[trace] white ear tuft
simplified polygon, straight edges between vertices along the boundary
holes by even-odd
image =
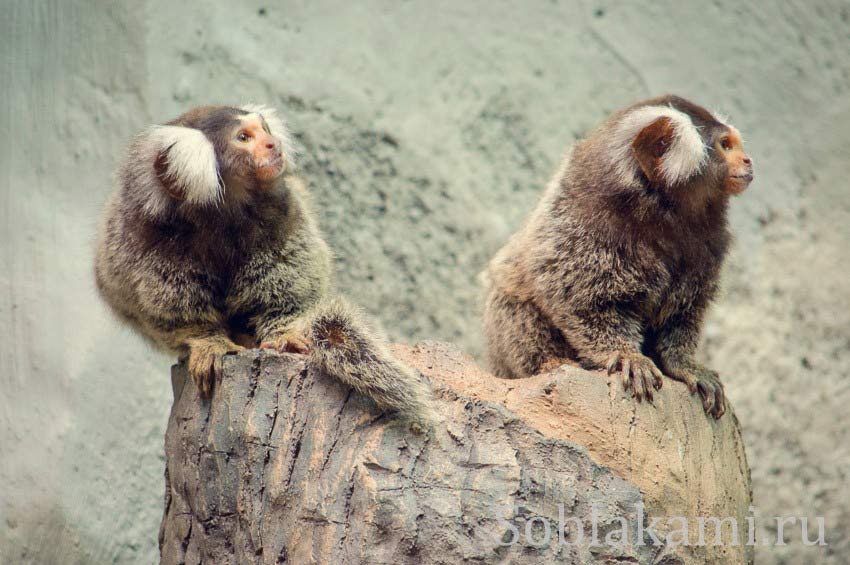
[[[670,118],[675,138],[661,159],[661,173],[665,182],[671,186],[687,180],[701,169],[707,157],[707,149],[698,130],[687,114],[668,106],[644,106],[629,112],[615,125],[611,152],[616,172],[622,183],[629,185],[636,185],[639,166],[631,151],[631,145],[636,136],[645,128],[660,117]]]
[[[260,114],[266,120],[272,135],[278,139],[281,143],[284,158],[289,166],[294,166],[297,153],[293,139],[288,129],[276,109],[269,106],[257,104],[247,104],[240,107],[244,112]]]
[[[158,151],[164,151],[166,156],[166,175],[173,180],[182,190],[185,201],[194,205],[201,205],[219,202],[222,196],[223,188],[219,175],[214,146],[200,130],[178,126],[153,126],[147,135]]]
[[[662,173],[669,186],[685,181],[701,169],[707,157],[707,149],[699,132],[692,122],[689,116],[681,112],[673,110],[677,115],[671,117],[675,134],[675,138],[671,146],[662,158]]]

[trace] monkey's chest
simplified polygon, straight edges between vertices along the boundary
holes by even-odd
[[[706,295],[707,289],[714,284],[716,265],[710,264],[702,264],[689,269],[678,268],[668,270],[662,278],[663,282],[649,292],[645,303],[642,308],[645,321],[649,327],[659,327],[678,314],[691,308]]]
[[[641,309],[648,326],[659,327],[676,315],[691,308],[697,303],[712,295],[718,275],[722,258],[722,251],[712,244],[713,239],[706,234],[684,232],[679,239],[661,242],[655,242],[657,246],[647,253],[652,259],[651,263],[654,269],[646,288],[646,300]]]
[[[658,327],[681,311],[687,309],[689,305],[693,303],[696,297],[695,286],[695,281],[683,281],[679,280],[659,289],[644,305],[643,312],[645,320],[650,327]]]
[[[224,232],[220,234],[217,240],[209,238],[205,233],[203,239],[186,251],[192,255],[192,261],[197,269],[204,272],[209,290],[212,294],[213,301],[217,309],[223,310],[225,306],[235,275],[239,269],[242,261],[241,256],[245,254],[244,243]],[[186,260],[190,259],[187,255]]]

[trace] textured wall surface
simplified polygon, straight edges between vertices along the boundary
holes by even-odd
[[[756,181],[733,205],[731,218],[737,241],[725,274],[724,293],[710,315],[703,354],[723,377],[744,431],[759,514],[826,517],[828,548],[804,548],[794,527],[787,546],[758,548],[758,561],[843,563],[850,559],[850,380],[850,186],[850,6],[846,1],[798,0],[749,7],[741,2],[474,1],[394,2],[126,2],[1,0],[0,10],[0,306],[0,562],[25,556],[38,562],[147,563],[156,558],[156,532],[162,512],[162,439],[169,407],[168,358],[155,354],[113,321],[94,295],[91,266],[95,218],[110,188],[110,174],[133,131],[201,103],[255,101],[275,104],[286,114],[303,150],[302,168],[322,211],[322,225],[338,255],[339,287],[380,318],[393,337],[406,342],[428,337],[454,341],[473,354],[480,353],[476,275],[531,208],[567,145],[611,111],[647,95],[673,91],[727,113],[743,133],[756,166]]]

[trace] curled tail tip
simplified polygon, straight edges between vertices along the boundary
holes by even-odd
[[[360,318],[359,313],[342,300],[338,299],[324,303],[315,309],[309,320],[308,332],[316,348],[322,351],[329,352],[336,349],[347,349],[356,348],[356,341],[371,333],[371,329],[367,327]]]
[[[422,427],[430,427],[435,420],[430,386],[422,376],[396,358],[387,350],[384,340],[365,320],[359,311],[339,297],[320,304],[308,319],[306,331],[312,343],[311,360],[327,374],[343,382],[373,400],[383,409],[397,411],[402,418]]]

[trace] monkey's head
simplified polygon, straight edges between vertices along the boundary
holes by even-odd
[[[131,185],[141,186],[146,195],[138,195],[150,199],[142,204],[146,210],[156,214],[168,209],[196,208],[243,200],[252,194],[273,189],[278,178],[293,164],[294,152],[290,135],[274,109],[262,106],[247,105],[242,107],[208,106],[193,109],[165,125],[149,128],[138,137],[131,149],[124,175]]]
[[[753,179],[753,163],[743,148],[743,142],[738,130],[707,110],[682,98],[670,95],[642,102],[624,111],[613,120],[613,141],[610,155],[617,174],[624,183],[631,186],[646,185],[664,191],[674,197],[684,197],[699,192],[709,197],[735,195],[744,191]]]

